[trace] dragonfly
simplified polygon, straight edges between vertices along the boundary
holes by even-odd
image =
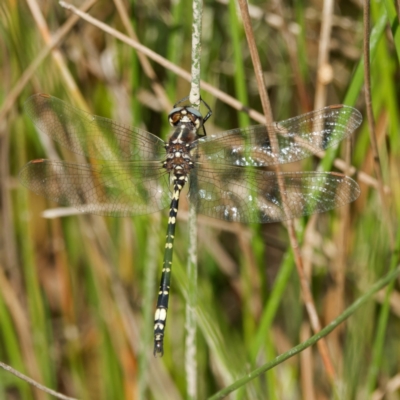
[[[167,142],[143,129],[122,125],[112,120],[91,114],[74,107],[55,97],[45,94],[35,94],[25,102],[24,109],[36,128],[73,152],[87,157],[87,164],[43,159],[36,159],[25,165],[18,174],[21,183],[34,192],[66,206],[72,206],[81,212],[114,217],[124,217],[153,213],[169,207],[169,213],[162,271],[154,322],[154,356],[162,356],[169,298],[175,231],[180,195],[188,181],[188,197],[198,213],[222,220],[241,223],[272,223],[328,211],[352,202],[360,195],[360,188],[352,178],[336,172],[274,172],[267,168],[297,161],[337,145],[352,134],[362,122],[362,115],[357,109],[344,105],[333,105],[269,125],[258,125],[207,135],[203,126],[211,114],[211,108],[203,102],[209,111],[205,117],[192,106],[182,106],[182,101],[175,104],[168,117],[172,130]]]

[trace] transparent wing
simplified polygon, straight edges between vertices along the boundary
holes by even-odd
[[[210,169],[200,166],[192,172],[189,196],[190,201],[194,203],[199,213],[215,218],[229,221],[245,223],[270,223],[317,213],[321,213],[344,205],[353,201],[360,195],[359,185],[349,177],[336,173],[310,172],[286,173],[276,174],[272,172],[240,167],[224,166]],[[279,184],[279,178],[283,183],[284,188],[283,197]]]
[[[335,105],[318,110],[279,122],[271,126],[261,125],[240,129],[235,129],[198,139],[197,143],[198,161],[210,161],[214,163],[227,164],[238,166],[251,166],[258,167],[289,163],[300,160],[318,152],[337,145],[340,141],[349,136],[362,123],[362,116],[357,109],[343,105]],[[274,155],[272,143],[273,139],[279,150],[278,154]],[[271,137],[271,132],[275,133],[276,140]]]
[[[126,161],[159,160],[165,158],[164,141],[147,131],[137,128],[123,126],[112,120],[87,113],[66,103],[59,99],[46,94],[37,94],[30,97],[24,104],[25,111],[38,129],[65,147],[78,154],[86,155],[92,158],[103,160],[122,160]]]
[[[19,177],[21,183],[29,189],[56,202],[66,206],[72,206],[83,212],[100,215],[119,217],[152,213],[168,207],[170,202],[169,175],[161,166],[159,162],[150,162],[137,164],[128,162],[122,163],[112,162],[102,165],[77,164],[41,159],[32,161],[25,165],[20,172]]]

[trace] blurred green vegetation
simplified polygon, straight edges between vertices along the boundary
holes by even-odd
[[[20,108],[31,93],[46,92],[98,115],[143,128],[165,138],[168,133],[167,113],[141,66],[134,50],[84,21],[79,21],[57,48],[62,63],[51,54],[41,63],[0,124],[0,360],[51,388],[80,399],[178,399],[186,396],[184,356],[187,239],[186,200],[182,200],[175,244],[171,297],[163,359],[153,359],[153,314],[163,252],[167,211],[156,215],[119,219],[85,215],[46,219],[40,214],[56,205],[29,192],[18,183],[18,170],[29,160],[39,158],[72,157],[38,134]],[[231,225],[199,217],[198,391],[202,399],[311,336],[285,228],[282,224],[255,226]],[[398,19],[392,2],[372,2],[372,96],[384,181],[387,187],[386,206],[382,205],[376,186],[364,176],[374,177],[373,162],[366,121],[352,138],[353,158],[362,191],[360,198],[349,206],[296,223],[315,301],[323,325],[327,324],[398,261],[391,247],[390,232],[396,237],[400,208],[399,86]],[[335,383],[329,381],[316,348],[284,363],[236,392],[232,398],[255,399],[367,399],[373,390],[376,398],[399,399],[398,383],[400,364],[400,296],[396,284],[387,298],[383,292],[326,338],[338,377]],[[322,14],[321,2],[253,2],[253,26],[276,121],[313,110],[317,83],[317,67]],[[221,0],[204,3],[202,79],[260,112],[261,108],[244,32],[233,5]],[[335,1],[329,45],[329,64],[332,74],[322,106],[344,102],[366,114],[362,86],[362,9],[359,1]],[[141,43],[190,72],[191,61],[191,2],[144,1],[125,3],[127,13]],[[8,94],[44,46],[42,33],[25,1],[3,0],[0,5],[0,105],[5,108]],[[254,123],[246,114],[233,109],[203,90],[202,96],[215,112],[207,124],[208,134]],[[0,369],[0,399],[48,399],[50,397]],[[171,104],[188,94],[189,83],[151,62]],[[113,2],[100,1],[89,11],[95,18],[125,33],[124,26]],[[71,16],[54,1],[43,1],[38,4],[52,34]],[[335,171],[331,161],[336,157],[345,157],[345,142],[337,152],[327,154],[323,167]],[[316,169],[322,160],[315,157],[287,168]]]

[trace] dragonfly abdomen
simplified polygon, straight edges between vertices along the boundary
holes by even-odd
[[[169,214],[163,265],[160,285],[158,295],[157,306],[154,321],[154,356],[162,356],[164,351],[163,348],[163,340],[166,323],[168,305],[173,254],[173,247],[175,235],[175,230],[180,194],[182,189],[187,180],[187,176],[179,174],[173,176],[173,194]]]

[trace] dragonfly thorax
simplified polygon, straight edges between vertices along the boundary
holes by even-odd
[[[191,159],[190,151],[192,147],[192,143],[199,138],[198,131],[203,126],[203,118],[200,112],[190,107],[177,107],[172,110],[169,115],[169,121],[171,125],[176,128],[165,146],[167,153],[167,158],[163,165],[168,172],[173,172],[175,176],[187,176],[194,165]]]
[[[166,144],[167,158],[163,165],[168,172],[172,172],[176,175],[183,175],[187,176],[190,172],[194,165],[191,159],[190,148],[191,148],[190,144],[180,139],[171,140]]]

